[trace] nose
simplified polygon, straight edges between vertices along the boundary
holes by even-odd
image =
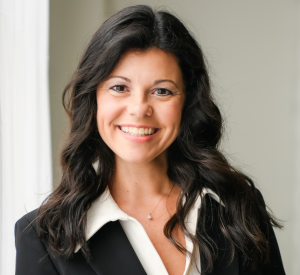
[[[151,106],[149,101],[147,97],[148,96],[141,92],[139,93],[134,93],[130,98],[130,102],[128,106],[128,111],[130,115],[135,116],[139,118],[141,118],[145,116],[151,116],[153,112],[152,106]]]

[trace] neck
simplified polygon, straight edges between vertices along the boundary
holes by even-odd
[[[167,159],[165,154],[162,154],[155,159],[148,163],[129,163],[121,159],[116,155],[115,160],[116,167],[115,172],[110,182],[109,187],[113,195],[114,193],[118,194],[125,197],[131,201],[139,202],[143,202],[155,197],[169,194],[173,184],[169,180],[167,173]]]

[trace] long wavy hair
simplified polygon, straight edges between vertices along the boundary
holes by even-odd
[[[231,245],[232,259],[237,248],[254,266],[260,261],[268,262],[269,249],[267,240],[259,226],[259,221],[264,220],[268,226],[282,227],[274,217],[267,211],[251,179],[230,165],[218,148],[222,132],[223,120],[211,94],[210,81],[203,53],[197,41],[177,17],[166,11],[155,11],[150,7],[143,4],[124,8],[107,19],[95,33],[88,45],[71,80],[63,91],[63,104],[70,121],[70,131],[61,154],[61,163],[62,175],[60,183],[39,208],[37,220],[37,231],[39,238],[46,240],[49,245],[48,252],[54,256],[71,257],[78,242],[84,255],[89,260],[90,254],[85,235],[87,223],[87,213],[93,201],[103,193],[107,186],[115,165],[113,152],[102,139],[97,129],[96,116],[97,107],[96,98],[96,87],[106,79],[118,63],[123,54],[132,49],[143,51],[153,47],[172,53],[177,57],[183,76],[186,98],[182,113],[182,118],[178,136],[168,149],[168,177],[180,187],[182,192],[177,202],[177,211],[164,226],[164,235],[183,253],[189,253],[173,236],[173,229],[177,226],[199,246],[202,255],[208,261],[207,269],[211,270],[218,250],[208,232],[202,228],[206,215],[206,202],[203,200],[199,217],[199,227],[196,236],[191,235],[187,230],[184,220],[196,199],[202,192],[202,188],[209,188],[217,194],[226,207],[218,206],[218,215],[220,230]],[[92,165],[97,161],[97,169]],[[186,202],[182,204],[185,196]]]

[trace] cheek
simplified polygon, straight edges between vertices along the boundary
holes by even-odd
[[[175,102],[177,103],[170,104],[170,105],[160,109],[160,113],[159,115],[164,121],[166,125],[172,126],[173,131],[174,130],[178,130],[180,125],[182,110],[182,103],[180,102]]]
[[[99,96],[97,99],[97,123],[100,134],[104,132],[106,127],[113,126],[112,123],[119,115],[122,111],[122,108],[120,104],[119,104],[114,100],[113,100],[108,96]]]

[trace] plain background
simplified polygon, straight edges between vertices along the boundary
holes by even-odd
[[[215,0],[205,1],[199,0],[169,1],[85,0],[50,0],[50,87],[53,170],[54,186],[59,181],[59,153],[67,128],[67,118],[62,107],[61,100],[62,90],[70,78],[89,39],[103,21],[119,9],[132,4],[145,4],[166,9],[176,14],[197,38],[208,60],[213,86],[213,91],[225,119],[226,129],[222,144],[222,148],[229,160],[253,178],[257,186],[261,190],[268,205],[277,217],[285,221],[284,231],[275,230],[278,240],[287,274],[300,275],[300,253],[299,184],[299,173],[297,166],[300,139],[298,134],[300,98],[298,73],[299,31],[300,17],[298,0],[253,0],[249,1],[235,0]]]

